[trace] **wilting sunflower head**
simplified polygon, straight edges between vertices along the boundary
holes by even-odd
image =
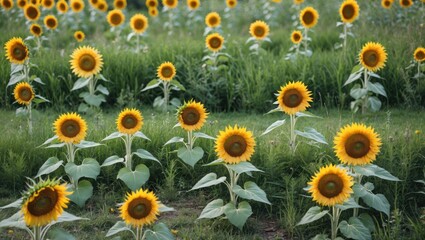
[[[17,2],[17,6],[22,9],[24,9],[27,3],[27,0],[18,0]]]
[[[141,34],[145,32],[149,25],[148,24],[148,19],[145,15],[141,14],[135,14],[130,20],[130,25],[134,33]]]
[[[312,102],[311,93],[303,82],[298,81],[296,82],[290,82],[283,86],[278,93],[277,100],[280,108],[287,114],[292,115],[298,112],[305,111],[307,107],[311,107],[310,106],[309,102]]]
[[[64,0],[59,0],[56,4],[56,8],[58,12],[63,14],[67,12],[69,8],[68,3]]]
[[[27,3],[29,4],[26,4],[24,10],[24,14],[27,19],[31,21],[37,21],[41,14],[39,9],[38,6],[31,3]]]
[[[106,12],[108,8],[108,5],[106,1],[104,0],[99,0],[98,4],[96,6],[98,10],[102,12]]]
[[[74,38],[79,42],[81,42],[85,39],[85,35],[84,32],[80,31],[76,31],[74,34]]]
[[[200,4],[200,0],[187,0],[187,5],[190,11],[191,10],[195,10],[199,8]]]
[[[25,105],[29,105],[34,98],[35,96],[33,89],[30,84],[29,84],[26,82],[20,82],[22,83],[18,83],[14,89],[14,97],[16,101],[20,104]]]
[[[419,62],[423,62],[425,59],[425,48],[421,47],[419,47],[415,50],[414,55],[414,57],[415,61]]]
[[[296,30],[292,32],[291,35],[291,41],[294,43],[292,44],[297,44],[301,43],[303,36],[302,37],[302,32],[298,30]]]
[[[127,109],[122,110],[118,117],[116,121],[118,131],[121,133],[128,134],[134,134],[140,130],[142,128],[143,124],[143,119],[142,115],[140,111],[136,109],[131,109],[125,108]]]
[[[145,7],[152,8],[157,8],[158,4],[158,1],[156,0],[146,0],[145,5],[147,6]]]
[[[59,117],[54,123],[54,128],[56,135],[61,142],[78,144],[80,142],[84,139],[86,135],[87,127],[85,120],[81,118],[80,114],[74,113],[67,113],[59,116]]]
[[[301,4],[305,1],[303,0],[293,0],[293,3],[297,5]]]
[[[55,16],[51,15],[48,15],[44,18],[44,22],[45,26],[49,29],[53,29],[52,30],[56,29],[58,25],[58,21]]]
[[[347,23],[351,23],[357,19],[359,15],[359,7],[358,3],[354,0],[345,0],[341,5],[339,12],[342,22]]]
[[[84,46],[76,49],[72,53],[70,62],[72,71],[79,77],[87,78],[97,74],[100,72],[103,65],[102,55],[94,48],[88,46]]]
[[[153,8],[148,8],[148,12],[151,17],[157,17],[158,15],[158,9],[155,7],[151,7]]]
[[[233,8],[237,6],[238,2],[237,0],[226,0],[226,4],[228,8]]]
[[[54,4],[54,0],[41,0],[41,5],[44,7],[42,8],[49,9],[53,8]]]
[[[39,24],[33,23],[32,25],[31,23],[30,30],[31,34],[36,37],[40,37],[41,36],[43,32],[41,26]]]
[[[170,62],[164,62],[158,67],[157,71],[157,75],[161,80],[166,81],[171,81],[174,77],[176,74],[176,69],[174,65]]]
[[[223,159],[225,163],[230,164],[237,164],[244,161],[249,161],[254,152],[254,148],[256,144],[251,131],[247,131],[246,128],[240,127],[236,125],[233,127],[230,126],[226,127],[225,131],[220,131],[215,142],[215,150],[219,158]]]
[[[13,0],[1,0],[1,2],[0,2],[2,7],[7,11],[11,9],[12,8],[14,4]]]
[[[120,208],[120,215],[123,220],[129,225],[136,227],[140,227],[144,225],[149,225],[155,222],[159,213],[159,202],[155,194],[147,190],[139,189],[139,190],[131,193],[127,193],[125,201]]]
[[[401,7],[406,8],[407,8],[413,5],[413,1],[411,0],[399,0],[399,3]]]
[[[206,44],[207,48],[214,52],[218,52],[223,47],[224,39],[221,35],[217,33],[212,33],[214,34],[209,34],[206,38]]]
[[[110,11],[109,11],[107,15],[107,20],[111,27],[115,27],[120,25],[124,23],[125,19],[125,15],[123,14],[121,10],[117,9],[115,9]]]
[[[381,2],[381,6],[386,9],[390,9],[393,3],[393,0],[382,0]]]
[[[256,40],[261,40],[267,37],[269,33],[269,26],[263,21],[257,20],[250,25],[249,32],[253,38],[258,39]]]
[[[368,164],[374,161],[376,157],[380,150],[381,140],[379,136],[372,127],[367,127],[363,124],[354,123],[341,128],[337,134],[334,139],[334,150],[337,156],[342,163],[352,165],[363,165]]]
[[[333,165],[329,165],[321,168],[315,175],[308,184],[311,187],[308,191],[312,194],[313,200],[323,206],[333,206],[337,204],[341,204],[345,202],[350,196],[353,191],[352,189],[353,181],[352,177],[348,174],[346,170]]]
[[[363,67],[370,71],[375,72],[379,70],[385,66],[385,63],[387,59],[387,54],[385,48],[379,43],[371,42],[367,42],[363,47],[359,55],[359,60]]]
[[[167,7],[168,8],[176,8],[178,4],[178,0],[162,0],[163,5]]]
[[[312,7],[305,7],[300,13],[299,18],[302,25],[306,28],[310,28],[314,27],[317,23],[319,18],[319,14],[318,14],[317,10]]]
[[[189,102],[186,102],[183,106],[178,109],[177,114],[178,120],[182,128],[187,131],[195,131],[201,129],[205,122],[208,116],[208,114],[205,109],[203,104],[199,102],[195,102],[194,100],[190,100]]]
[[[84,9],[85,5],[84,1],[82,0],[71,0],[70,4],[72,11],[76,13],[80,12]]]
[[[68,192],[65,184],[60,184],[60,181],[54,179],[52,180],[41,180],[37,183],[29,188],[24,194],[22,202],[21,210],[24,216],[24,220],[26,224],[31,227],[36,226],[44,226],[57,219],[63,213],[64,209],[68,207],[69,200],[68,195],[72,194],[72,192]]]
[[[205,16],[205,22],[207,26],[212,28],[220,26],[221,22],[221,18],[219,14],[216,12],[211,12]]]
[[[27,47],[23,41],[22,38],[17,38],[15,37],[11,39],[5,44],[6,57],[11,63],[18,64],[24,64],[24,63],[29,57],[29,52]]]

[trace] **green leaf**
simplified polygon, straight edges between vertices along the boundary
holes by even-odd
[[[371,235],[369,231],[358,218],[354,217],[350,217],[348,224],[345,220],[341,222],[340,221],[339,227],[338,227],[345,237],[357,240],[367,240],[372,239]]]
[[[13,85],[25,79],[27,77],[23,74],[15,74],[17,75],[12,75],[6,87]]]
[[[318,116],[317,116],[307,112],[296,112],[296,114],[295,114],[297,118],[305,117],[314,118],[323,118]]]
[[[106,79],[103,75],[99,73],[100,74],[95,75],[99,78],[98,79],[102,80],[106,82],[108,82],[110,81]]]
[[[368,91],[367,89],[361,88],[362,87],[358,84],[355,84],[351,90],[350,91],[350,96],[354,98],[355,99],[360,99],[367,95]]]
[[[166,225],[163,223],[158,223],[153,227],[153,231],[149,229],[146,230],[145,235],[144,235],[146,240],[171,240],[175,239],[173,235]]]
[[[96,90],[105,95],[109,95],[109,93],[108,89],[101,84],[99,84],[96,88]]]
[[[264,114],[265,115],[276,112],[282,112],[282,109],[279,107],[276,108],[271,110]],[[277,101],[276,102],[277,104]]]
[[[81,220],[88,220],[90,219],[86,218],[79,217],[65,211],[63,211],[62,215],[60,215],[56,221],[54,221],[48,225],[53,225],[57,223],[65,222],[69,222]],[[87,181],[85,180],[84,180],[80,182]],[[91,184],[90,185],[91,187]]]
[[[80,207],[84,207],[85,203],[93,194],[93,187],[91,183],[87,180],[83,180],[79,182],[78,181],[78,186],[71,189],[73,191],[72,195],[69,196],[70,200],[75,203]]]
[[[117,179],[121,179],[130,189],[134,191],[138,189],[149,179],[150,175],[149,169],[143,164],[139,164],[138,166],[137,164],[135,171],[132,171],[126,167],[122,168],[119,172],[117,178]]]
[[[146,135],[139,131],[137,131],[133,136],[144,139],[150,141],[151,141]]]
[[[193,188],[188,191],[190,191],[194,190],[211,186],[219,184],[225,181],[226,179],[226,177],[224,176],[217,179],[217,175],[214,173],[210,173],[206,175],[196,183],[194,187],[191,187]]]
[[[40,95],[35,95],[35,97],[33,101],[38,104],[46,102],[50,102],[49,100]]]
[[[23,70],[24,66],[23,64],[13,64],[12,62],[11,67],[11,71],[10,75],[13,75],[18,72]]]
[[[72,91],[82,88],[88,85],[90,81],[91,78],[81,78],[77,80],[74,84],[72,89],[70,90]]]
[[[362,72],[358,71],[360,72],[357,72],[351,73],[346,81],[343,86],[345,86],[361,78],[362,74]]]
[[[88,105],[84,103],[80,103],[78,107],[78,110],[77,111],[81,113],[85,113],[89,111],[90,109]]]
[[[196,132],[192,135],[194,135],[194,137],[198,138],[202,138],[214,140],[217,139],[213,137],[201,132]]]
[[[271,205],[271,204],[267,198],[266,194],[261,188],[260,189],[256,183],[249,181],[244,183],[244,189],[243,189],[238,185],[234,186],[232,190],[232,191],[240,197],[245,199],[258,201],[261,202]]]
[[[204,166],[214,166],[224,164],[224,160],[222,159],[217,159],[207,164],[201,165]]]
[[[261,170],[256,168],[254,165],[248,162],[241,162],[237,164],[227,164],[226,166],[234,171],[239,174],[243,173],[256,172],[265,172]]]
[[[186,91],[185,87],[179,82],[178,81],[173,79],[170,83],[176,87],[180,90],[182,91]]]
[[[312,206],[302,218],[301,221],[296,224],[298,227],[298,225],[302,225],[310,223],[319,219],[326,215],[326,214],[330,211],[326,210],[321,211],[321,208],[318,206]]]
[[[73,235],[61,228],[54,228],[56,229],[51,229],[47,235],[49,240],[76,240],[76,239]]]
[[[164,105],[165,103],[164,99],[160,96],[159,96],[155,98],[153,103],[153,107],[156,108],[158,108]]]
[[[359,220],[363,223],[364,226],[368,228],[370,232],[374,232],[375,230],[375,226],[374,222],[372,218],[369,214],[365,213],[363,213],[358,216]]]
[[[115,132],[113,133],[101,140],[102,141],[104,141],[118,138],[123,136],[125,135],[119,132]]]
[[[306,127],[304,132],[303,132],[296,130],[295,131],[296,134],[300,136],[304,137],[308,139],[310,139],[316,142],[324,144],[328,144],[326,141],[325,137],[323,135],[313,128],[309,127]]]
[[[45,85],[45,84],[40,78],[36,77],[35,79],[34,77],[34,81],[40,84]]]
[[[58,137],[59,136],[55,135],[54,136],[48,139],[42,144],[39,146],[37,147],[40,147],[44,145],[48,144],[57,139]]]
[[[209,219],[215,218],[221,216],[224,212],[223,200],[221,199],[216,199],[207,204],[205,208],[202,211],[198,219],[206,218]]]
[[[40,168],[37,174],[34,178],[37,178],[43,175],[49,174],[53,172],[61,166],[62,166],[63,161],[58,159],[57,157],[50,157],[50,158],[46,160],[46,161]]]
[[[97,95],[85,94],[83,98],[86,103],[90,105],[98,107],[100,106],[102,102],[106,102],[106,100],[104,96],[102,95]]]
[[[117,221],[108,231],[106,234],[106,237],[109,237],[123,231],[128,231],[133,232],[131,228],[129,226],[128,227],[124,221]]]
[[[357,198],[365,196],[368,192],[367,189],[364,188],[363,185],[362,185],[358,183],[354,183],[354,184],[352,188],[353,192],[353,196]]]
[[[133,154],[141,158],[141,159],[145,159],[154,161],[160,164],[161,165],[162,165],[160,161],[156,158],[149,152],[147,150],[141,149],[137,149],[137,151],[135,152],[133,152]]]
[[[354,167],[354,171],[358,174],[359,174],[366,176],[374,176],[385,180],[394,181],[400,181],[400,179],[394,176],[386,170],[374,164],[367,164],[369,165],[360,166],[356,166]]]
[[[363,201],[369,206],[375,209],[384,213],[388,216],[389,216],[390,212],[390,205],[388,201],[384,195],[380,194],[376,194],[376,195],[370,192],[367,192],[369,193],[362,197]]]
[[[386,91],[385,90],[382,84],[381,84],[377,82],[378,83],[373,83],[369,81],[368,81],[366,85],[366,86],[368,90],[380,95],[387,97]]]
[[[163,145],[165,146],[169,144],[174,143],[184,142],[184,138],[178,137],[174,137],[172,138]]]
[[[30,231],[26,224],[25,224],[23,216],[22,211],[19,210],[18,212],[14,214],[10,217],[1,221],[0,222],[0,229],[3,228],[14,228],[25,229],[29,231]]]
[[[176,108],[182,105],[181,104],[181,103],[179,99],[177,98],[172,98],[170,102],[168,103],[172,104],[170,105],[176,107]],[[173,109],[172,106],[171,109]]]
[[[269,133],[270,132],[276,128],[283,125],[284,124],[286,120],[284,119],[282,120],[278,120],[269,126],[260,136],[262,136]]]
[[[141,92],[151,89],[152,89],[159,86],[161,83],[161,81],[157,79],[153,79],[155,80],[152,80],[147,84],[145,88],[141,90]]]
[[[357,208],[365,208],[363,207],[357,203],[356,202],[353,198],[349,198],[349,199],[342,204],[343,205],[339,204],[335,206],[343,211],[348,209]]]
[[[351,73],[362,72],[364,69],[361,64],[357,64],[359,65],[354,66],[352,69]]]
[[[120,157],[116,155],[112,155],[114,156],[111,156],[106,159],[105,160],[102,164],[101,167],[104,167],[113,165],[117,163],[124,163],[124,158],[120,158]]]
[[[21,208],[22,204],[22,202],[23,198],[19,198],[19,199],[7,205],[0,207],[0,210],[10,208]]]
[[[373,96],[368,98],[368,104],[373,112],[375,112],[379,111],[382,105],[382,102],[376,97]]]
[[[159,211],[160,213],[167,212],[175,211],[175,209],[171,207],[169,207],[162,203],[160,203],[159,206]]]
[[[68,162],[65,166],[65,172],[71,176],[76,183],[80,178],[85,177],[95,179],[99,175],[100,171],[100,166],[98,162],[95,159],[91,158],[87,158],[85,159],[84,159],[81,165],[76,165],[76,164],[72,162]]]
[[[191,150],[185,147],[182,147],[178,149],[177,156],[181,159],[187,164],[193,167],[194,167],[195,164],[203,157],[204,153],[203,149],[200,147],[196,147],[192,149]]]
[[[96,143],[96,142],[82,140],[80,143],[74,145],[78,148],[82,149],[95,147],[100,146],[105,144]]]
[[[318,234],[313,238],[310,240],[329,240],[331,239],[327,237],[329,236],[325,234]]]
[[[231,202],[225,205],[224,210],[224,212],[226,216],[230,222],[241,230],[249,217],[252,213],[252,209],[249,203],[245,201],[243,201],[238,204],[238,208],[236,208],[234,204]]]
[[[47,148],[60,148],[66,145],[64,144],[66,143],[59,143],[57,144],[52,144],[48,146],[44,147]]]

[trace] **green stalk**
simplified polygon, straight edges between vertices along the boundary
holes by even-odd
[[[136,240],[140,240],[142,236],[143,228],[143,226],[138,226],[136,229]]]
[[[31,102],[27,105],[28,113],[28,120],[29,134],[32,135],[33,133],[32,115],[32,102]]]
[[[295,129],[296,119],[295,114],[290,114],[290,142],[289,144],[293,154],[295,154],[296,146],[296,138]]]
[[[166,112],[168,108],[169,100],[169,82],[167,81],[163,81],[163,86],[164,86],[163,90],[164,94],[164,111]]]
[[[347,25],[348,24],[344,23],[344,43],[343,44],[344,50],[346,50],[346,46],[347,34]]]
[[[193,132],[194,131],[190,130],[188,132],[188,144],[189,150],[192,150],[193,148],[193,143],[194,145],[193,140]]]
[[[304,30],[304,36],[305,34],[304,39],[304,44],[305,52],[307,52],[308,48],[308,28],[304,28],[305,32]]]
[[[125,159],[125,163],[126,167],[130,169],[132,172],[132,154],[131,150],[132,140],[132,136],[130,134],[126,134],[124,139],[126,151]]]
[[[137,49],[136,47],[137,54],[139,52],[140,48],[139,49],[140,35],[138,34],[136,34],[137,38]]]
[[[40,226],[36,226],[33,228],[34,234],[34,240],[42,240],[41,235],[41,228]]]
[[[236,195],[232,190],[236,184],[236,182],[238,178],[237,173],[236,173],[231,169],[226,166],[228,165],[225,165],[229,173],[230,180],[230,184],[227,185],[229,190],[230,198],[231,196],[231,201],[235,206],[236,208],[237,200]]]
[[[335,206],[332,206],[332,210],[331,227],[331,240],[332,240],[336,239],[338,230],[338,223],[340,214],[340,210]]]
[[[367,92],[363,100],[362,109],[362,114],[365,114],[367,110],[368,98],[368,94]],[[368,78],[368,72],[366,68],[364,70],[364,76],[363,89],[367,90]]]

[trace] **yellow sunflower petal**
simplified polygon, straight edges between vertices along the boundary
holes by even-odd
[[[44,18],[44,22],[45,26],[49,29],[53,29],[52,30],[56,29],[58,25],[58,21],[56,17],[52,15],[48,15]]]
[[[98,51],[97,49],[88,46],[84,46],[76,49],[72,53],[70,62],[73,73],[79,77],[88,78],[99,73],[103,65],[102,55]]]
[[[80,115],[75,113],[67,113],[59,116],[59,117],[54,123],[54,129],[56,136],[58,136],[59,141],[67,143],[72,143],[76,144],[80,142],[85,139],[87,129],[87,125],[84,119],[82,119]]]
[[[201,129],[204,124],[205,123],[208,116],[208,114],[205,109],[203,104],[199,102],[195,102],[194,100],[190,100],[190,101],[186,103],[180,108],[179,109],[177,113],[179,123],[182,128],[187,131],[195,131]]]
[[[221,22],[221,18],[219,14],[216,12],[210,12],[210,13],[206,15],[205,20],[206,25],[209,27],[214,28],[220,26]]]
[[[224,39],[220,34],[216,33],[211,33],[213,34],[209,34],[206,38],[206,44],[207,48],[214,52],[217,52],[223,47]]]
[[[148,18],[145,15],[141,14],[135,14],[130,20],[130,26],[135,33],[140,34],[144,33],[148,27],[149,26],[148,22]]]
[[[56,8],[59,13],[63,14],[67,12],[69,8],[68,3],[64,0],[59,0],[56,4]]]
[[[151,7],[153,8],[149,8],[148,11],[149,15],[153,17],[157,17],[158,15],[158,9],[155,7]]]
[[[157,219],[158,214],[159,216],[159,202],[157,198],[154,193],[147,190],[140,189],[140,190],[127,194],[125,201],[120,208],[120,216],[128,225],[132,225],[134,227],[139,227],[144,225],[148,225],[154,223]]]
[[[168,8],[176,8],[178,4],[178,0],[162,0],[163,5],[167,7]]]
[[[80,31],[76,31],[74,34],[74,38],[79,42],[81,42],[85,39],[85,35],[84,32]]]
[[[41,14],[39,8],[35,4],[29,3],[27,5],[26,3],[24,10],[24,14],[27,19],[31,21],[37,21]]]
[[[296,113],[296,112],[305,111],[307,107],[311,107],[310,106],[309,102],[312,102],[311,93],[307,88],[304,83],[299,81],[295,82],[290,82],[281,88],[278,94],[277,100],[280,108],[287,114],[292,115]]]
[[[381,6],[386,9],[390,9],[393,3],[393,0],[382,0],[381,2]]]
[[[371,42],[367,42],[363,47],[360,53],[359,54],[359,60],[363,67],[370,71],[375,72],[379,70],[385,66],[385,63],[387,59],[387,54],[385,48],[379,43]]]
[[[161,80],[166,81],[171,81],[174,77],[176,74],[176,69],[172,63],[170,62],[164,62],[158,67],[157,71],[157,75]]]
[[[15,37],[11,39],[5,44],[6,57],[11,63],[18,64],[23,64],[29,57],[29,52],[27,47],[23,41],[22,38],[17,38]]]
[[[74,13],[78,13],[82,11],[84,9],[85,5],[85,4],[83,0],[71,0],[70,5],[71,9]]]
[[[15,99],[19,104],[26,105],[30,104],[33,99],[34,99],[35,95],[33,89],[29,83],[25,82],[20,82],[22,83],[18,83],[14,89],[14,97]]]
[[[226,127],[225,131],[220,131],[215,143],[215,150],[219,158],[223,159],[225,163],[232,164],[237,164],[244,161],[249,161],[254,152],[254,148],[256,144],[251,131],[247,131],[246,128],[240,127],[236,125],[233,127],[230,126]]]
[[[41,26],[38,24],[35,23],[30,26],[30,31],[32,35],[36,37],[40,37],[41,36],[43,32]]]
[[[302,25],[306,28],[310,28],[314,27],[317,23],[319,18],[319,14],[318,14],[317,10],[312,7],[305,7],[300,13],[299,18]]]
[[[419,47],[415,50],[414,55],[414,57],[415,61],[419,62],[423,62],[425,59],[425,48],[421,47]]]
[[[233,8],[237,6],[238,2],[237,0],[226,0],[226,4],[228,8]]]
[[[145,3],[148,8],[157,8],[158,6],[158,1],[156,0],[146,0],[146,1]]]
[[[358,18],[359,14],[359,7],[358,3],[354,0],[345,0],[341,5],[339,12],[342,22],[347,23],[351,23],[355,21]]]
[[[11,9],[12,7],[13,9],[14,4],[13,0],[1,0],[0,2],[2,7],[7,11]]]
[[[298,44],[302,41],[303,37],[301,31],[297,30],[296,30],[292,32],[291,35],[291,40],[294,44]]]
[[[117,9],[116,9],[109,11],[107,15],[107,20],[110,25],[110,26],[115,27],[120,25],[124,23],[125,19],[125,15],[123,14],[121,10]]]
[[[192,11],[198,9],[200,6],[200,0],[187,0],[187,5],[190,11],[191,9]]]
[[[134,134],[142,128],[143,124],[143,119],[142,115],[140,111],[136,109],[131,109],[125,108],[127,109],[122,110],[118,117],[116,121],[118,131],[122,133],[129,134]]]
[[[249,32],[253,38],[254,37],[256,39],[261,40],[267,37],[269,33],[269,26],[263,21],[257,20],[250,25]]]

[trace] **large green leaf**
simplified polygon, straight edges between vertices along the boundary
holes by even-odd
[[[150,141],[150,139],[144,134],[140,131],[138,131],[132,136],[144,139]]]
[[[142,164],[138,164],[140,165],[137,165],[135,171],[132,171],[126,167],[122,168],[119,172],[117,178],[122,180],[130,189],[134,191],[138,189],[149,179],[150,175],[149,169],[148,169],[146,165]]]
[[[58,159],[57,157],[50,157],[50,158],[46,160],[46,161],[40,168],[35,178],[39,177],[43,175],[49,174],[53,172],[61,166],[62,166],[63,161]]]
[[[365,208],[363,207],[356,202],[353,198],[349,198],[349,199],[345,201],[342,205],[340,204],[339,204],[335,206],[343,211],[348,209],[357,208]]]
[[[225,181],[226,179],[226,177],[224,176],[217,179],[217,175],[214,173],[210,173],[206,175],[195,184],[189,191],[207,187],[219,184]]]
[[[368,98],[368,106],[370,106],[370,109],[374,112],[378,112],[376,111],[380,110],[381,106],[382,106],[382,102],[376,97],[373,96]]]
[[[165,146],[172,143],[184,142],[184,138],[178,137],[174,137],[172,138],[163,145]]]
[[[243,198],[250,200],[253,200],[265,203],[271,205],[271,204],[267,198],[266,194],[261,188],[260,189],[256,183],[249,181],[244,183],[244,189],[242,189],[239,185],[233,186],[235,187],[231,190],[235,193],[240,197]]]
[[[103,94],[105,95],[109,95],[109,93],[108,89],[101,84],[100,84],[96,87],[96,91],[98,91]]]
[[[326,141],[325,137],[315,129],[310,127],[306,127],[304,132],[303,132],[296,130],[295,131],[296,134],[300,136],[304,137],[308,139],[310,139],[316,142],[324,144],[328,144]]]
[[[11,228],[15,227],[16,228],[29,230],[24,221],[24,220],[22,212],[20,210],[14,214],[10,217],[1,221],[0,222],[0,229],[3,228]]]
[[[160,203],[159,206],[159,211],[160,213],[167,212],[175,211],[175,209],[171,207],[169,207],[162,203]]]
[[[124,163],[124,158],[120,158],[120,157],[116,155],[112,155],[114,156],[111,156],[106,159],[105,160],[102,164],[101,167],[104,167],[113,165],[117,163]]]
[[[90,148],[100,146],[105,144],[102,144],[90,141],[83,140],[83,141],[79,142],[81,143],[75,144],[75,145],[77,148],[82,149]]]
[[[101,140],[102,141],[114,139],[124,136],[124,134],[119,132],[113,132],[113,133]]]
[[[374,221],[370,215],[366,213],[363,213],[358,216],[359,220],[363,223],[364,226],[368,228],[370,232],[374,232],[375,230],[375,225]]]
[[[284,124],[286,120],[284,119],[282,120],[278,120],[269,126],[260,136],[262,136],[269,133],[270,132],[276,128],[283,125]]]
[[[368,91],[367,89],[361,88],[362,87],[358,84],[355,84],[351,90],[350,91],[350,96],[351,96],[355,99],[360,99],[367,95]]]
[[[385,180],[394,181],[400,181],[400,179],[394,176],[386,170],[376,165],[372,164],[367,164],[369,165],[360,166],[356,166],[354,167],[354,171],[358,174],[360,174],[366,176],[374,176]]]
[[[104,95],[99,95],[85,94],[83,97],[84,100],[87,104],[98,107],[100,106],[102,102],[106,102]]]
[[[367,240],[372,239],[371,235],[368,228],[364,226],[362,222],[358,218],[354,217],[351,217],[348,222],[344,220],[344,221],[340,222],[339,227],[338,227],[345,237],[357,240]]]
[[[364,186],[358,183],[354,183],[354,185],[352,187],[353,192],[353,196],[358,198],[361,197],[365,196],[368,192],[366,188],[364,188]]]
[[[350,74],[348,79],[346,81],[343,86],[345,86],[355,81],[360,78],[361,78],[362,74],[362,70],[363,70],[361,66],[362,65],[357,65],[353,67],[351,74]]]
[[[10,208],[21,208],[22,204],[23,197],[22,199],[22,197],[13,202],[4,206],[0,207],[0,210]]]
[[[221,199],[216,199],[207,204],[205,208],[202,211],[198,219],[206,218],[209,219],[215,218],[221,216],[224,212],[223,200]]]
[[[7,87],[15,84],[25,79],[26,78],[25,74],[14,74],[16,75],[12,75],[7,85]]]
[[[184,91],[186,90],[184,86],[179,82],[178,81],[173,79],[171,82],[171,84],[178,88],[180,90]]]
[[[369,206],[375,209],[384,213],[388,216],[389,216],[390,212],[390,205],[388,201],[384,195],[380,194],[376,194],[376,195],[370,192],[367,193],[367,194],[362,197],[363,201]]]
[[[76,239],[73,235],[61,228],[53,228],[55,229],[50,229],[47,235],[49,240],[76,240]]]
[[[161,165],[162,165],[158,159],[154,157],[151,153],[146,150],[142,149],[137,149],[137,151],[135,152],[133,152],[133,154],[143,159],[151,160],[156,162],[160,164]]]
[[[70,90],[72,91],[77,90],[86,86],[89,84],[91,78],[81,78],[77,80],[74,84],[72,89]]]
[[[109,237],[123,231],[128,231],[132,232],[132,229],[123,221],[117,221],[108,231],[106,234],[106,237]]]
[[[234,171],[239,174],[243,173],[258,172],[263,172],[262,170],[258,169],[252,164],[248,162],[241,162],[237,164],[227,164],[226,166]]]
[[[147,84],[145,88],[141,90],[141,92],[151,89],[152,89],[159,86],[161,83],[162,82],[158,79],[153,79],[155,80],[152,80]]]
[[[319,219],[326,215],[326,214],[330,211],[326,210],[321,211],[321,208],[318,206],[312,206],[302,218],[300,222],[297,223],[297,225],[301,225],[310,223]]]
[[[196,147],[192,149],[191,150],[185,147],[182,147],[178,149],[177,156],[181,159],[187,164],[193,167],[194,167],[195,164],[203,157],[204,153],[203,149],[200,147]]]
[[[57,220],[50,223],[49,225],[53,225],[57,223],[65,222],[69,222],[81,220],[89,220],[91,219],[79,217],[65,211],[63,211],[62,215],[59,216]],[[86,181],[85,179],[84,181]],[[81,182],[83,182],[82,180]]]
[[[91,183],[87,180],[83,180],[79,182],[77,187],[74,186],[71,190],[73,191],[73,194],[69,196],[70,200],[75,203],[80,207],[84,207],[85,203],[93,194],[93,187]]]
[[[65,172],[71,176],[75,182],[79,182],[78,181],[81,177],[85,177],[95,179],[99,175],[100,171],[100,166],[98,162],[95,159],[91,158],[88,158],[84,159],[81,165],[76,165],[76,164],[72,162],[68,162],[65,166]]]
[[[214,140],[217,139],[213,137],[201,132],[196,132],[192,135],[194,135],[194,137],[198,138],[202,138]]]
[[[252,213],[252,209],[249,203],[245,201],[243,201],[238,204],[238,208],[236,208],[234,204],[231,202],[225,205],[224,210],[224,212],[229,221],[234,225],[240,229],[242,229],[247,220]]]
[[[149,229],[147,229],[144,235],[146,240],[171,240],[175,239],[173,235],[167,226],[163,223],[158,223],[153,227],[153,231]]]
[[[366,86],[368,90],[380,95],[387,97],[386,91],[385,90],[382,84],[378,83],[379,82],[373,83],[369,81],[368,81],[366,85]]]

